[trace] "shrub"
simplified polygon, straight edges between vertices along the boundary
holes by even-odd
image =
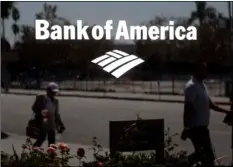
[[[14,155],[11,155],[1,152],[1,166],[6,167],[32,167],[40,166],[51,167],[68,167],[70,159],[76,158],[78,162],[77,166],[90,167],[159,167],[159,166],[156,160],[156,152],[148,153],[140,153],[134,152],[130,154],[123,154],[121,151],[112,156],[107,152],[103,152],[102,146],[97,142],[97,138],[95,136],[93,139],[93,145],[92,149],[95,160],[92,162],[85,162],[84,160],[86,151],[82,148],[77,149],[76,155],[71,155],[69,146],[64,143],[52,144],[45,150],[39,147],[33,147],[32,143],[30,139],[26,139],[26,143],[21,146],[23,150],[19,156],[12,145]],[[173,137],[179,134],[171,134],[169,127],[165,134],[165,167],[190,167],[188,164],[187,151],[182,151],[176,152],[177,144],[173,143]],[[138,119],[136,120],[141,120],[138,114]],[[134,124],[138,123],[135,120]]]
[[[161,166],[156,161],[156,153],[153,152],[148,154],[144,153],[134,153],[126,155],[122,153],[118,153],[113,157],[110,156],[108,152],[103,152],[102,146],[97,143],[97,139],[95,136],[93,139],[93,145],[92,149],[95,160],[92,162],[85,162],[84,160],[86,151],[82,148],[77,148],[77,155],[70,155],[70,149],[67,145],[63,143],[53,144],[49,147],[45,149],[38,147],[33,147],[31,140],[28,138],[25,144],[21,145],[23,150],[19,156],[12,145],[14,155],[11,155],[1,152],[1,165],[4,167],[20,167],[33,166],[60,167],[69,167],[69,160],[75,158],[78,160],[77,166],[90,167],[157,167]],[[185,151],[175,152],[175,150],[178,145],[172,142],[172,138],[178,134],[170,135],[170,130],[166,131],[165,152],[165,167],[189,167],[187,162],[187,154]]]

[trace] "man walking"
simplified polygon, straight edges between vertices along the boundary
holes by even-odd
[[[187,83],[184,93],[185,95],[184,114],[183,120],[184,122],[184,129],[181,138],[185,141],[187,137],[191,140],[195,150],[195,152],[189,156],[189,163],[193,164],[199,161],[206,167],[209,167],[214,165],[215,156],[214,151],[212,147],[210,136],[208,128],[210,119],[210,109],[219,112],[226,113],[226,114],[230,112],[230,110],[226,110],[217,106],[216,104],[212,102],[208,94],[207,88],[203,81],[207,76],[207,66],[205,62],[202,61],[195,63],[192,79]]]
[[[40,147],[46,139],[46,135],[48,138],[48,144],[55,144],[55,138],[56,130],[58,130],[58,133],[62,133],[65,129],[64,125],[60,117],[59,110],[59,102],[55,97],[58,91],[59,91],[58,86],[57,84],[52,82],[48,84],[46,91],[47,95],[38,95],[32,107],[32,111],[33,110],[35,114],[35,118],[40,130],[40,133],[34,145]]]

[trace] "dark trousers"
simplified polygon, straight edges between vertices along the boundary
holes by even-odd
[[[215,155],[214,150],[213,150],[209,131],[207,127],[201,127],[190,130],[189,133],[188,138],[191,140],[195,150],[195,152],[189,156],[189,160],[191,163],[195,163],[199,161],[201,161],[202,165],[203,165],[206,167],[210,167],[214,165]]]
[[[50,130],[48,131],[42,130],[38,138],[34,144],[34,146],[41,147],[41,146],[46,139],[47,136],[48,142],[48,146],[51,144],[55,144],[56,140],[55,142],[55,130]]]

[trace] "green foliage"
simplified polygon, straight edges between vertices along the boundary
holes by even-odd
[[[179,134],[171,134],[170,129],[168,129],[165,134],[166,138],[165,143],[165,164],[163,165],[158,164],[156,160],[156,152],[146,153],[139,153],[135,152],[126,154],[119,152],[112,157],[108,152],[104,152],[102,146],[98,142],[96,137],[93,138],[93,147],[89,149],[92,150],[95,160],[90,162],[87,158],[87,162],[85,154],[87,152],[82,148],[78,148],[76,155],[70,155],[70,149],[67,144],[62,143],[56,144],[58,145],[53,144],[45,150],[42,148],[37,147],[33,147],[30,138],[27,139],[25,144],[22,145],[23,151],[19,156],[13,146],[13,155],[11,155],[1,152],[1,165],[5,167],[12,167],[33,166],[56,167],[69,167],[69,160],[73,159],[77,159],[77,166],[90,167],[166,167],[189,167],[187,157],[187,152],[183,151],[177,152],[176,147],[177,149],[178,145],[173,143],[172,139]],[[219,165],[218,167],[231,167],[229,166],[225,166]],[[142,119],[138,115],[138,120]]]
[[[15,36],[15,43],[16,41],[16,35],[20,32],[19,27],[17,24],[17,22],[20,18],[20,14],[19,10],[15,7],[15,2],[11,2],[3,1],[5,2],[1,2],[1,10],[2,26],[3,28],[2,37],[5,38],[5,20],[9,18],[9,16],[12,16],[12,18],[14,22],[12,26],[12,30]]]
[[[209,21],[213,21],[217,19],[217,13],[216,9],[212,7],[208,7],[206,2],[202,1],[204,2],[195,2],[196,7],[196,11],[192,11],[191,14],[189,21],[189,23],[191,23],[197,19],[199,22],[199,24],[201,24],[205,21],[207,20]]]
[[[21,145],[23,150],[20,155],[18,155],[13,146],[13,155],[9,155],[3,152],[1,154],[2,158],[1,165],[7,167],[16,166],[20,167],[21,166],[54,166],[58,167],[62,166],[63,167],[68,166],[68,163],[69,159],[73,158],[75,156],[70,155],[68,146],[64,144],[52,145],[46,150],[43,149],[38,147],[33,147],[30,139],[27,139],[25,144]]]
[[[140,40],[136,40],[135,42],[137,50],[137,53],[146,59],[150,59],[150,64],[161,64],[164,62],[170,62],[174,61],[179,62],[187,62],[194,61],[199,59],[203,59],[208,62],[215,62],[223,64],[227,64],[230,56],[229,53],[229,39],[230,33],[229,28],[222,24],[227,24],[228,21],[226,17],[223,16],[223,14],[218,12],[214,7],[208,6],[206,2],[195,2],[196,8],[194,11],[191,11],[190,18],[174,18],[170,19],[162,17],[157,17],[143,24],[149,26],[154,25],[159,26],[164,25],[170,20],[174,20],[177,25],[182,25],[186,27],[193,23],[197,28],[198,32],[197,37],[198,37],[197,41],[187,41],[171,40],[173,41],[165,40],[160,40],[154,41],[148,40],[144,41]],[[149,63],[147,62],[145,66]],[[151,70],[153,67],[151,65]],[[157,58],[150,58],[155,57]]]
[[[36,19],[42,19],[47,20],[50,24],[51,26],[56,24],[57,25],[66,25],[70,24],[68,20],[62,17],[58,16],[57,11],[58,8],[57,5],[53,5],[45,3],[44,2],[43,9],[41,12],[37,13],[36,14]]]
[[[20,14],[19,10],[15,7],[13,7],[12,10],[12,18],[16,23],[20,18]]]
[[[2,38],[5,38],[5,20],[8,19],[11,14],[12,14],[12,17],[15,22],[19,19],[20,16],[19,13],[18,9],[14,6],[15,2],[3,1],[5,2],[1,2],[1,11],[2,27]]]
[[[14,23],[12,26],[13,33],[16,35],[20,32],[19,26],[18,25]]]
[[[14,2],[10,1],[1,1],[1,18],[3,19],[7,19],[9,17],[11,9],[13,8]]]
[[[53,69],[59,66],[59,70],[70,70],[74,69],[82,71],[82,72],[86,71],[95,71],[95,69],[91,69],[89,65],[91,60],[97,56],[95,55],[100,55],[111,49],[113,45],[112,41],[102,40],[96,40],[90,39],[89,41],[81,40],[78,41],[74,40],[68,40],[54,41],[50,40],[36,41],[35,36],[35,28],[27,25],[20,26],[21,36],[20,43],[21,43],[18,47],[18,51],[20,59],[18,63],[21,69],[29,69],[32,67],[36,67],[36,69],[43,71]],[[55,25],[73,25],[68,20],[62,17],[57,14],[58,7],[56,5],[52,5],[45,3],[43,7],[42,11],[37,13],[36,16],[37,19],[46,19],[50,24],[50,26]],[[88,33],[91,33],[91,26],[88,30]]]
[[[195,10],[191,11],[189,18],[170,18],[159,16],[157,16],[147,22],[145,22],[141,25],[150,26],[154,25],[159,26],[167,24],[168,20],[174,20],[176,25],[174,26],[182,25],[186,27],[199,21],[197,25],[198,31],[198,41],[183,41],[175,40],[171,41],[167,40],[136,40],[135,42],[137,54],[145,60],[147,61],[142,64],[140,71],[144,71],[147,70],[151,72],[153,77],[155,72],[160,73],[162,69],[166,67],[166,62],[189,62],[199,59],[203,59],[209,62],[215,62],[220,64],[228,65],[230,61],[229,46],[229,38],[230,34],[229,27],[221,27],[222,22],[229,24],[229,19],[212,7],[208,6],[206,2],[195,2],[196,8]],[[19,60],[17,63],[17,72],[28,72],[27,70],[34,67],[40,71],[48,70],[51,74],[55,70],[67,71],[72,70],[78,71],[84,75],[89,79],[89,76],[94,76],[101,73],[102,78],[102,71],[91,65],[90,61],[94,58],[114,48],[114,42],[106,40],[96,40],[92,39],[88,40],[81,40],[77,41],[71,40],[51,41],[53,40],[35,41],[35,28],[28,25],[22,25],[20,28],[17,23],[20,17],[20,14],[13,2],[1,2],[2,6],[2,20],[7,19],[11,15],[14,21],[12,28],[17,45],[17,49],[19,56]],[[58,15],[58,6],[45,3],[43,6],[41,11],[36,14],[36,19],[44,19],[48,20],[51,26],[56,24],[61,25],[73,25],[70,21],[63,17]],[[87,33],[91,32],[92,27],[90,27]],[[3,22],[3,37],[4,35],[4,20]]]

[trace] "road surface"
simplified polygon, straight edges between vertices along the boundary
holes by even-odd
[[[92,137],[96,136],[101,145],[107,148],[109,144],[109,130],[108,125],[109,121],[136,119],[136,115],[140,112],[140,116],[144,119],[149,119],[164,118],[165,120],[166,127],[170,127],[172,131],[180,133],[182,129],[182,117],[183,105],[174,103],[163,103],[131,101],[99,99],[64,97],[59,97],[60,103],[60,112],[66,126],[67,130],[62,137],[65,142],[81,144],[87,145],[91,145]],[[10,95],[1,95],[2,128],[4,131],[14,133],[20,135],[25,135],[25,128],[28,120],[32,115],[31,106],[34,100],[34,96]],[[231,151],[230,147],[231,143],[231,128],[222,123],[224,115],[212,111],[211,123],[210,127],[212,140],[218,155],[229,155],[231,158]],[[184,142],[177,137],[173,140],[179,144],[181,149],[186,149],[189,151],[193,150],[192,146],[189,141]]]

